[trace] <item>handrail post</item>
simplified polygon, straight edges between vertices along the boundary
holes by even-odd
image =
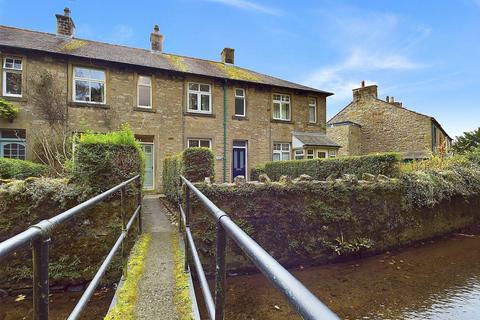
[[[215,282],[215,320],[223,320],[224,318],[225,295],[226,291],[225,289],[226,271],[226,233],[219,220],[218,219],[216,227],[216,259]]]
[[[32,242],[33,277],[33,308],[34,320],[48,320],[49,316],[49,272],[48,268],[49,260],[49,250],[50,238],[44,238],[43,236],[33,241]]]
[[[186,188],[185,193],[185,232],[190,226],[190,209],[191,211],[190,204],[190,189],[189,187],[185,185]],[[185,247],[185,255],[184,268],[185,272],[188,271],[188,263],[189,247],[188,242],[185,235],[185,241],[184,239]]]
[[[137,206],[141,208],[140,209],[138,213],[138,234],[141,235],[143,231],[142,228],[142,188],[143,188],[140,177],[138,179],[138,187]]]
[[[120,190],[120,208],[121,214],[122,232],[126,232],[126,227],[127,221],[126,223],[125,202],[125,186],[123,186]],[[122,272],[124,277],[126,277],[126,272],[127,250],[125,244],[125,242],[122,242],[121,247],[121,254]]]

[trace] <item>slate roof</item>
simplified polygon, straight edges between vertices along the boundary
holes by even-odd
[[[339,145],[322,133],[304,132],[293,132],[292,135],[302,142],[305,146],[319,146],[338,147],[342,147]]]
[[[197,75],[255,83],[331,95],[331,93],[277,78],[239,67],[219,62],[164,53],[154,52],[150,50],[129,47],[82,39],[56,35],[56,34],[27,30],[0,25],[0,46],[33,50],[69,56],[100,60],[125,64],[148,67]]]

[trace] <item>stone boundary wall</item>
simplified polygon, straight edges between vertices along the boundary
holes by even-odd
[[[342,179],[326,181],[314,181],[308,175],[292,180],[286,177],[279,182],[271,182],[263,174],[260,179],[265,182],[246,182],[239,180],[235,183],[223,184],[197,183],[198,188],[268,252],[283,265],[289,267],[325,264],[333,261],[381,252],[417,241],[442,235],[470,226],[479,219],[480,193],[477,187],[453,192],[439,190],[434,195],[428,194],[433,188],[423,188],[428,181],[433,181],[432,176],[444,176],[445,181],[459,178],[460,174],[443,172],[427,174],[418,172],[395,179],[364,174],[360,180],[354,175],[344,175]],[[194,200],[190,226],[208,274],[213,274],[215,250],[215,223],[199,202]],[[234,243],[230,241],[227,254],[228,268],[230,273],[246,272],[256,269],[246,259]],[[465,178],[466,183],[472,180]],[[475,171],[477,179],[479,174]]]

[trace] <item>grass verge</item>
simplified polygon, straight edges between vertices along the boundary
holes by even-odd
[[[192,301],[190,296],[189,287],[189,281],[188,274],[184,272],[184,252],[180,248],[179,241],[177,233],[172,233],[172,249],[174,260],[174,271],[173,269],[175,280],[175,291],[174,300],[178,315],[179,315],[181,320],[193,320],[192,313]]]
[[[146,253],[151,240],[151,234],[143,234],[137,241],[131,252],[127,266],[127,275],[125,280],[117,295],[117,303],[108,313],[103,320],[132,320],[136,319],[135,312],[135,307],[138,296],[138,284],[143,273]]]

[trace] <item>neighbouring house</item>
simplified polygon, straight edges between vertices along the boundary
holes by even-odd
[[[362,81],[361,87],[353,90],[353,101],[351,102],[331,119],[327,122],[327,136],[338,144],[342,146],[338,152],[339,156],[352,155],[359,155],[382,152],[400,152],[405,159],[423,159],[428,158],[442,150],[446,152],[451,147],[452,139],[434,118],[405,108],[401,102],[395,101],[393,97],[388,97],[384,100],[378,99],[377,86],[373,85],[368,86]]]
[[[116,129],[126,121],[139,139],[146,154],[146,169],[145,188],[156,190],[161,186],[162,160],[168,155],[177,153],[186,148],[199,146],[211,148],[216,157],[216,181],[229,181],[238,175],[248,176],[250,168],[268,161],[293,159],[294,151],[306,156],[333,157],[338,146],[326,137],[326,99],[331,93],[283,80],[235,66],[234,49],[226,48],[221,52],[221,61],[212,61],[165,53],[163,49],[163,36],[156,25],[150,36],[151,48],[147,50],[81,39],[74,37],[75,24],[66,8],[64,14],[57,14],[57,30],[56,34],[26,30],[7,26],[0,26],[1,98],[12,102],[20,108],[19,116],[12,122],[0,120],[2,155],[24,159],[34,159],[33,143],[37,130],[49,124],[32,98],[33,78],[47,70],[54,74],[62,89],[58,98],[65,103],[68,125],[72,132],[88,130],[99,132]]]

